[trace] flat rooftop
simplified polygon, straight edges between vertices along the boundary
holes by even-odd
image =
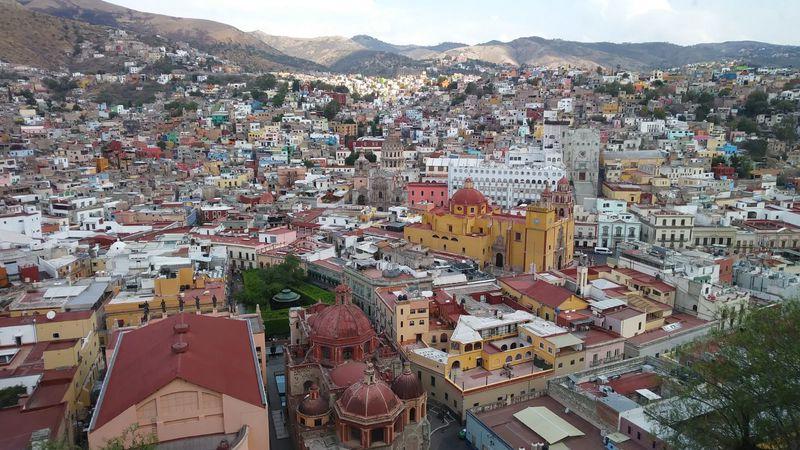
[[[468,390],[506,381],[521,377],[546,371],[550,371],[550,369],[544,369],[534,365],[532,360],[511,366],[510,373],[505,372],[504,369],[487,370],[479,366],[475,368],[459,372],[453,377],[451,371],[451,381],[463,390]]]
[[[566,437],[556,442],[571,450],[594,450],[603,448],[602,437],[599,430],[573,412],[565,413],[565,407],[547,395],[537,398],[500,408],[475,414],[477,418],[490,429],[511,448],[530,448],[531,443],[543,443],[547,440],[535,432],[514,415],[530,407],[536,408],[541,407],[545,408],[581,432],[584,436],[576,436]],[[553,448],[554,442],[549,445]]]

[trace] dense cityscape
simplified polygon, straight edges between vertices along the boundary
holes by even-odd
[[[36,1],[0,3],[8,41],[0,46],[0,449],[469,449],[494,450],[797,449],[800,441],[800,303],[800,76],[798,47],[758,47],[657,62],[604,54],[530,62],[494,58],[503,42],[475,45],[397,46],[366,36],[315,41],[247,33],[246,44],[210,43],[182,30],[170,36],[153,16],[102,2],[68,1],[82,9],[71,16]],[[40,43],[42,51],[11,41],[24,25]],[[126,10],[131,22],[123,22],[114,8]]]

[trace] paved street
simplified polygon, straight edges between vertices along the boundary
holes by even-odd
[[[448,418],[447,414],[443,420],[439,420],[440,406],[429,402],[428,409],[428,417],[431,427],[430,449],[465,450],[470,448],[468,443],[458,437],[458,433],[463,427],[456,418],[454,418],[451,412]]]
[[[281,410],[281,403],[275,379],[275,373],[284,373],[283,355],[268,356],[267,367],[267,392],[270,415],[270,449],[275,450],[292,450],[293,446],[290,438],[280,439],[277,438],[276,429],[272,411]]]

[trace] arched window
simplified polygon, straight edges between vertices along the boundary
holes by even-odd
[[[515,357],[515,360],[520,360],[522,359],[522,355],[521,354],[517,354]]]
[[[515,349],[517,348],[517,344],[518,343],[515,342],[511,343],[510,347],[511,349]]]
[[[525,354],[525,358],[531,358],[532,354],[530,351],[527,351]]]
[[[442,343],[446,343],[448,340],[447,334],[443,333],[440,336],[440,342]]]
[[[505,344],[504,343],[501,347],[501,351],[505,351],[508,350],[508,346]]]
[[[469,352],[473,350],[473,345],[470,343],[465,345],[464,350],[465,352]]]
[[[511,356],[507,356],[505,360],[506,363],[508,363],[512,362],[512,358]]]

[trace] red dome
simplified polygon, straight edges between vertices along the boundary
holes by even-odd
[[[403,372],[392,382],[391,389],[400,399],[407,400],[418,398],[424,394],[423,388],[418,378],[411,372],[409,363],[405,361]]]
[[[336,304],[325,308],[308,320],[311,327],[311,341],[323,340],[332,345],[343,344],[350,345],[356,343],[362,343],[374,337],[375,333],[368,318],[360,308],[351,302],[351,291],[348,286],[341,284],[335,288]]]
[[[327,413],[330,409],[328,402],[319,395],[319,387],[315,384],[310,387],[308,396],[302,401],[298,408],[298,412],[307,416],[319,416]]]
[[[462,188],[455,192],[450,202],[451,204],[462,205],[469,205],[476,206],[487,202],[485,196],[479,191],[473,188],[473,183],[471,178],[467,178]]]
[[[557,184],[560,185],[568,185],[569,183],[569,182],[566,176],[564,176],[559,180]]]
[[[357,306],[353,304],[347,303],[328,306],[309,320],[312,329],[311,334],[311,339],[314,340],[322,339],[334,342],[341,340],[346,340],[354,338],[365,338],[361,341],[365,341],[375,335],[369,320],[363,311]]]
[[[344,387],[345,386],[350,386],[362,379],[367,364],[355,361],[349,361],[333,369],[330,373],[331,379],[336,386]]]
[[[383,416],[390,416],[398,412],[402,407],[400,400],[385,382],[375,377],[373,368],[369,364],[365,372],[364,380],[353,384],[343,392],[337,403],[342,413],[351,416],[362,418],[377,418]]]

